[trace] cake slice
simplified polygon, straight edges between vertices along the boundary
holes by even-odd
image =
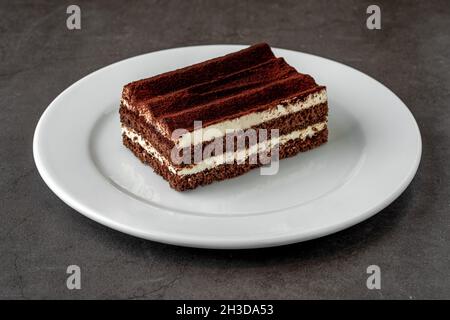
[[[317,84],[311,76],[299,73],[282,58],[276,58],[267,44],[258,44],[240,51],[177,70],[127,84],[123,89],[120,110],[123,143],[143,162],[149,165],[175,189],[181,191],[244,174],[253,168],[266,164],[262,159],[273,158],[276,152],[279,159],[292,156],[300,152],[309,150],[326,142],[328,137],[327,122],[328,110],[326,88]],[[267,155],[262,157],[262,151]]]

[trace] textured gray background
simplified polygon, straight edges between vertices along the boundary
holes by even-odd
[[[0,5],[0,136],[0,202],[0,298],[348,298],[450,298],[449,166],[450,102],[450,7],[446,1],[377,1],[382,9],[382,31],[370,31],[365,28],[366,8],[372,1],[124,1],[74,1],[82,8],[82,31],[69,31],[66,27],[66,8],[72,1],[2,1]],[[278,248],[240,251],[218,251],[181,248],[142,240],[111,230],[85,218],[64,204],[46,186],[36,171],[32,156],[32,137],[36,123],[48,104],[64,89],[83,76],[110,63],[139,54],[172,47],[200,44],[247,44],[264,41],[274,46],[308,52],[343,62],[367,73],[387,85],[409,106],[420,126],[423,140],[423,157],[417,176],[401,197],[376,216],[352,228],[321,239]],[[69,292],[65,287],[66,268],[71,263],[82,267],[82,290]],[[382,268],[382,291],[371,291],[366,288],[366,267],[376,263]]]

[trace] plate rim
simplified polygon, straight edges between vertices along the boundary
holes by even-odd
[[[295,54],[299,53],[330,62],[338,64],[371,79],[398,98],[413,124],[417,139],[417,150],[414,161],[408,173],[399,184],[396,190],[381,202],[365,212],[336,224],[315,230],[310,230],[299,235],[294,231],[270,237],[261,237],[255,236],[250,240],[246,240],[227,238],[209,238],[205,240],[205,236],[191,235],[176,235],[170,233],[152,230],[152,234],[145,233],[140,230],[118,223],[114,220],[91,210],[83,205],[82,201],[76,199],[60,188],[47,171],[38,150],[39,138],[45,119],[65,93],[96,74],[119,63],[154,53],[161,53],[173,50],[180,50],[223,46],[239,48],[247,47],[247,45],[225,44],[214,44],[210,45],[197,45],[171,48],[144,53],[109,64],[92,72],[73,83],[60,93],[46,108],[40,117],[35,129],[33,139],[33,156],[38,172],[51,191],[67,205],[86,217],[115,230],[137,237],[162,243],[188,247],[223,249],[241,249],[270,247],[283,245],[310,240],[341,231],[368,219],[388,206],[403,193],[413,180],[421,162],[422,152],[422,138],[418,124],[411,111],[399,96],[394,93],[390,88],[371,76],[353,67],[331,59],[309,53],[294,50],[271,47],[275,50],[288,51]]]

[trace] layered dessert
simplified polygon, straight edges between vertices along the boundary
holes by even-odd
[[[276,58],[267,44],[258,44],[240,51],[177,70],[127,84],[123,89],[120,110],[123,143],[143,162],[151,166],[155,172],[167,180],[172,188],[181,191],[242,175],[250,170],[267,164],[267,158],[271,161],[286,158],[319,146],[328,140],[327,119],[328,112],[326,88],[317,84],[311,76],[299,73],[282,58]]]

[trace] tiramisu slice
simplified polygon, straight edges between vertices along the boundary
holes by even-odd
[[[276,58],[267,44],[258,44],[234,53],[156,76],[127,84],[123,90],[120,111],[123,142],[141,161],[148,164],[175,189],[180,191],[234,177],[267,163],[267,158],[274,158],[276,152],[280,159],[292,156],[302,151],[309,150],[326,142],[328,137],[327,124],[328,105],[325,87],[317,85],[311,76],[299,73],[281,58]]]

